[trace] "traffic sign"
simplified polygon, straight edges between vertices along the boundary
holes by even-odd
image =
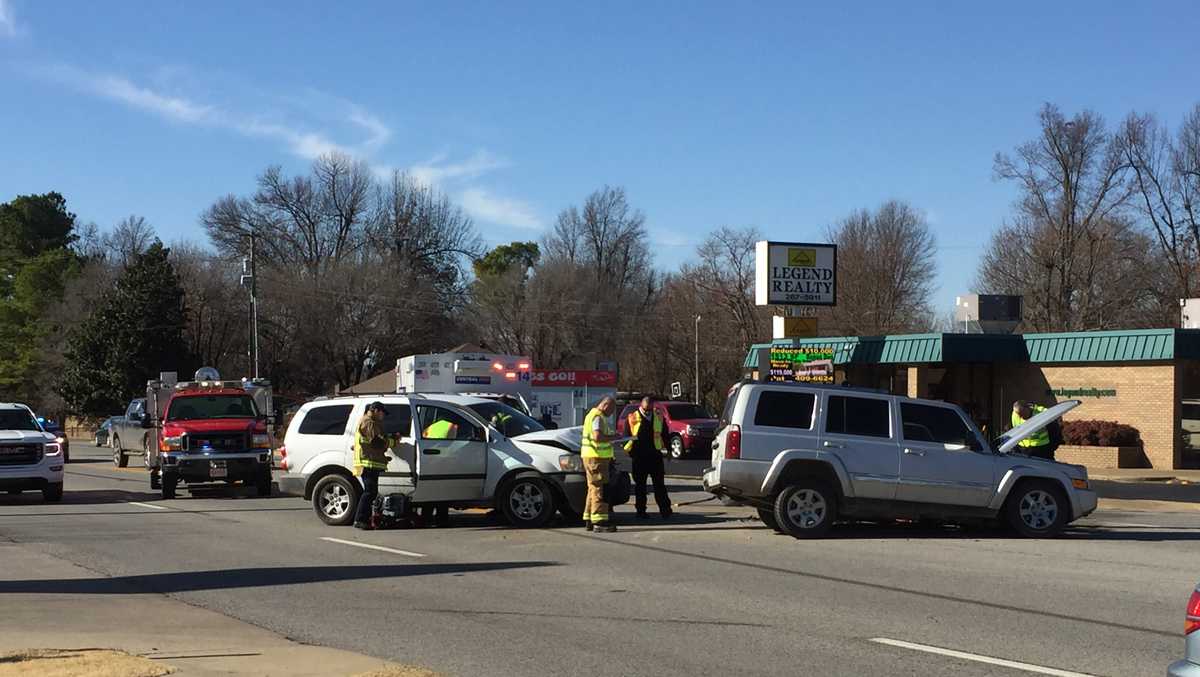
[[[674,399],[678,399],[682,397],[682,384],[679,382],[673,382],[671,385],[671,397]]]

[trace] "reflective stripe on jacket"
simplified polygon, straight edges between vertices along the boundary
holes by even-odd
[[[373,456],[367,448],[372,440],[367,439],[361,431],[355,430],[354,457],[355,475],[360,474],[362,469],[386,470],[389,461],[383,453]],[[388,449],[394,448],[397,442],[392,438],[387,438],[386,444]]]
[[[612,459],[614,454],[612,442],[597,442],[592,438],[594,422],[598,419],[601,434],[612,435],[607,421],[603,414],[597,409],[593,407],[585,417],[582,432],[581,457],[586,458],[601,458]]]
[[[1042,430],[1028,437],[1020,442],[1018,446],[1025,447],[1035,447],[1046,446],[1050,444],[1050,436],[1047,429],[1043,428]],[[1013,411],[1011,418],[1013,428],[1025,423],[1027,419],[1021,418],[1019,414]],[[1045,407],[1038,405],[1032,405],[1032,410],[1034,415],[1046,411]]]
[[[628,428],[630,433],[635,439],[625,443],[624,447],[625,451],[631,453],[635,445],[640,429],[642,422],[642,416],[639,408],[629,414],[627,418]],[[653,437],[654,449],[658,451],[662,451],[664,447],[662,435],[663,427],[663,419],[659,410],[654,410],[653,415]]]

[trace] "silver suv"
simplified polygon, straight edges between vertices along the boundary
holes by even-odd
[[[757,507],[762,522],[796,538],[823,537],[837,520],[849,519],[915,519],[958,522],[1003,520],[1024,537],[1056,536],[1070,522],[1092,513],[1098,504],[1084,467],[1037,459],[1016,453],[1019,442],[1049,425],[1081,402],[1072,399],[1053,406],[989,444],[967,416],[952,404],[893,395],[873,390],[833,386],[742,382],[732,388],[713,447],[712,466],[703,473],[705,491]]]

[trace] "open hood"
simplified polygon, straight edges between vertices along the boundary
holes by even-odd
[[[532,432],[517,436],[511,439],[527,442],[548,444],[578,453],[580,449],[582,440],[582,426]]]
[[[1001,453],[1009,453],[1022,441],[1035,434],[1063,416],[1067,412],[1081,404],[1080,400],[1066,400],[1046,409],[1046,410],[1035,415],[1022,424],[1005,433],[995,441],[996,449]]]

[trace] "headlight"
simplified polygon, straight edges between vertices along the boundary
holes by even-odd
[[[270,448],[270,436],[266,433],[256,433],[252,435],[252,448]]]
[[[583,466],[581,456],[573,454],[564,454],[559,457],[559,465],[561,470],[565,472],[583,472]]]
[[[62,445],[66,443],[66,439],[64,437],[60,436],[56,438],[56,442],[61,445]]]
[[[62,448],[60,444],[56,443],[46,443],[44,446],[44,456],[59,456],[62,452]]]
[[[685,429],[686,434],[690,436],[694,435],[698,434],[697,433],[696,429],[692,426],[691,425],[687,425]]]
[[[182,449],[182,436],[164,436],[160,444],[160,451],[177,451]]]

